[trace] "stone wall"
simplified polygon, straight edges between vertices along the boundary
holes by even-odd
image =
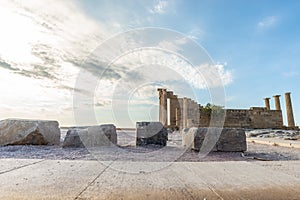
[[[250,109],[249,111],[249,115],[251,122],[251,128],[283,128],[283,122],[282,111],[280,110],[269,110],[263,109],[265,110]]]
[[[278,110],[268,110],[264,108],[250,108],[249,110],[243,109],[225,109],[225,118],[223,127],[234,128],[282,128],[283,126],[282,112]],[[216,116],[214,121],[210,121],[211,119],[211,114],[206,112],[201,111],[200,116],[200,127],[206,127],[220,125],[222,121],[221,117]]]

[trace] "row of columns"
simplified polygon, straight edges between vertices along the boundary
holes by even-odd
[[[293,111],[291,99],[290,92],[286,92],[288,93],[285,93],[286,111],[287,115],[288,127],[295,127],[295,123],[293,113]],[[275,110],[279,110],[281,111],[280,99],[280,95],[275,95],[273,97],[275,101]],[[266,110],[270,110],[270,98],[264,98]]]
[[[185,97],[183,98],[179,98],[170,91],[163,88],[158,88],[159,96],[159,120],[166,128],[169,124],[171,127],[186,128],[191,126],[199,126],[200,112],[199,105],[194,101],[190,99]],[[285,93],[286,109],[287,115],[288,127],[295,127],[292,105],[291,99],[290,92]],[[275,103],[275,110],[281,110],[280,99],[280,95],[273,96]],[[270,110],[270,98],[264,98],[266,110]],[[170,106],[168,111],[168,98]],[[168,120],[168,112],[169,114],[170,120]],[[170,121],[170,124],[167,123]]]
[[[159,96],[159,120],[165,127],[178,128],[185,128],[193,126],[199,126],[200,117],[200,113],[199,104],[191,99],[186,97],[182,98],[178,98],[177,95],[174,95],[173,92],[167,90],[163,88],[158,88]],[[168,100],[169,102],[169,108],[168,105]]]

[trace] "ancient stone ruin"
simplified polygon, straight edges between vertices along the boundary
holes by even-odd
[[[81,140],[80,135],[79,137],[79,132],[82,130],[78,128],[73,128],[68,130],[62,145],[63,148],[83,148],[85,147]]]
[[[249,109],[225,109],[218,107],[214,110],[209,110],[192,99],[184,97],[180,98],[171,91],[167,91],[167,89],[159,88],[159,122],[136,122],[136,146],[145,146],[150,144],[166,146],[168,139],[168,128],[181,131],[183,145],[198,151],[205,146],[205,141],[214,142],[212,151],[247,151],[246,138],[244,129],[281,129],[286,128],[283,124],[282,114],[280,102],[280,95],[274,95],[275,107],[273,111],[270,106],[270,98],[264,98],[265,107],[252,107]],[[60,145],[60,131],[58,121],[24,120],[8,119],[0,121],[0,145]],[[106,124],[102,125],[81,128],[75,128],[69,129],[63,142],[62,147],[72,147],[77,148],[108,147],[117,145],[117,134],[116,127],[112,124]],[[292,129],[296,129],[294,119],[290,93],[285,94],[288,128]]]
[[[116,127],[112,124],[102,124],[104,125],[96,126],[91,126],[87,128],[82,128],[84,129],[77,128],[69,129],[66,136],[62,146],[65,148],[68,147],[78,147],[76,148],[84,147],[88,148],[93,147],[107,147],[117,145],[117,138]]]
[[[60,134],[59,123],[56,121],[29,120],[11,119],[8,119],[0,121],[0,145],[60,145]]]
[[[136,145],[139,146],[144,146],[150,144],[160,145],[165,146],[167,145],[168,135],[167,129],[159,122],[136,122]]]
[[[212,149],[205,149],[209,151],[236,152],[234,151],[241,152],[247,150],[247,145],[245,132],[243,129],[227,128],[215,128],[217,127],[211,128],[199,128],[193,127],[195,128],[187,128],[182,131],[182,142],[185,147],[198,151],[200,151],[203,146],[207,148],[207,147],[212,146]]]
[[[271,128],[272,129],[281,129],[286,128],[283,124],[283,120],[280,102],[280,95],[274,95],[275,105],[275,110],[270,110],[270,98],[265,98],[265,107],[252,107],[249,109],[219,109],[217,114],[214,114],[214,117],[212,121],[212,111],[208,111],[200,104],[189,98],[184,97],[180,98],[171,91],[167,91],[167,89],[161,88],[158,89],[159,95],[159,120],[164,126],[168,128],[181,130],[185,128],[198,127],[213,127],[236,128],[263,129]],[[285,93],[286,102],[286,106],[288,122],[288,128],[297,128],[295,126],[290,95],[290,93]]]

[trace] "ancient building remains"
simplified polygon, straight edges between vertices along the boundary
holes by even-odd
[[[162,123],[158,122],[136,122],[136,145],[139,146],[145,146],[151,144],[165,146],[167,145],[168,135],[167,129],[164,127]]]
[[[286,105],[287,119],[288,123],[288,127],[295,127],[295,125],[293,113],[292,104],[290,94],[290,92],[286,93],[285,94]]]
[[[200,151],[203,146],[203,151],[207,150],[208,151],[237,152],[246,151],[247,147],[245,131],[243,129],[229,128],[197,128],[187,128],[182,131],[182,142],[185,147],[193,150]],[[208,138],[206,142],[205,144],[205,138]],[[211,149],[207,149],[211,145]]]
[[[284,128],[282,112],[280,102],[280,95],[274,95],[275,107],[274,111],[270,106],[270,98],[264,98],[265,107],[252,107],[249,109],[224,109],[220,108],[219,112],[221,116],[215,115],[212,121],[212,112],[207,110],[200,104],[189,98],[184,97],[180,98],[171,91],[167,91],[167,89],[161,88],[158,89],[159,95],[159,120],[165,127],[175,129],[181,129],[193,127],[212,127],[214,126],[219,127],[224,121],[223,127],[228,128],[247,128],[260,129],[265,128],[280,129]],[[290,93],[285,93],[288,123],[288,128],[294,128],[295,126],[290,95]]]

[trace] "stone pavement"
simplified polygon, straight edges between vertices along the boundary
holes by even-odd
[[[253,142],[258,144],[262,144],[278,146],[287,147],[296,148],[300,148],[300,141],[298,140],[286,140],[275,138],[266,138],[250,137],[252,138],[247,138],[247,142]]]
[[[242,161],[214,162],[143,162],[121,161],[101,161],[63,160],[19,159],[0,159],[0,199],[120,199],[229,199],[300,199],[300,161],[271,161],[267,162],[257,161],[248,162]]]

